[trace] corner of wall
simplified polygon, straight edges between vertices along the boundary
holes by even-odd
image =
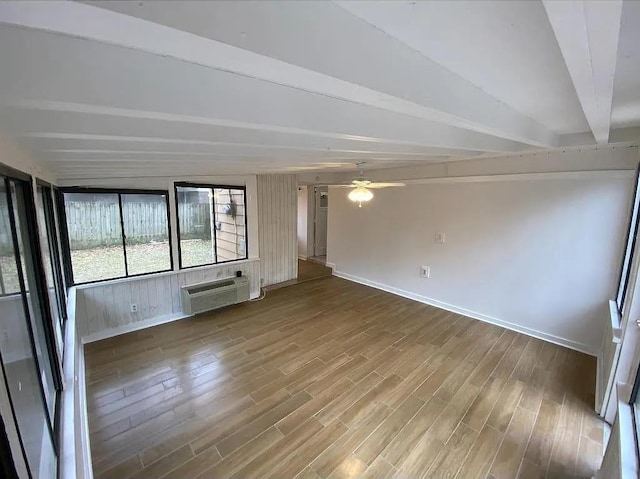
[[[55,185],[57,179],[55,174],[46,166],[40,161],[27,153],[7,137],[0,134],[0,142],[1,162],[10,167],[46,181]]]

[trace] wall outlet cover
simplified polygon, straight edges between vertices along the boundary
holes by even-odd
[[[138,307],[137,303],[133,303],[130,305],[130,309],[132,313],[137,313],[138,311]]]
[[[435,242],[438,243],[444,244],[445,242],[445,233],[436,233],[435,236]]]

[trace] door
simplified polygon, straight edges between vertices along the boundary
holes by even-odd
[[[314,250],[314,256],[325,256],[327,251],[327,225],[328,203],[328,187],[324,186],[314,188],[315,206],[314,223],[315,227]]]

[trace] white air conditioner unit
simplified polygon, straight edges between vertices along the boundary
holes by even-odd
[[[230,305],[240,303],[249,300],[249,279],[245,276],[196,284],[195,285],[185,286],[181,288],[182,310],[184,314],[196,314]]]

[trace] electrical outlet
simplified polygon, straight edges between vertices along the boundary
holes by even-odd
[[[420,276],[423,278],[429,278],[430,276],[430,267],[426,266],[421,266],[420,271]]]
[[[260,278],[260,286],[264,286],[264,279],[262,278]]]
[[[444,244],[445,242],[445,233],[436,233],[435,236],[435,242],[438,243]]]
[[[131,313],[137,313],[138,311],[138,307],[137,303],[131,303],[130,308]]]

